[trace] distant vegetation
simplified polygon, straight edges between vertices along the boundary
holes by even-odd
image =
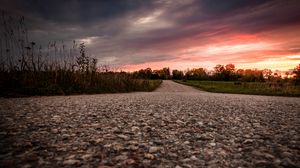
[[[287,77],[283,78],[277,74],[272,74],[272,71],[267,69],[263,70],[255,70],[247,69],[245,70],[241,69],[235,70],[235,66],[233,64],[229,64],[225,66],[221,65],[217,65],[213,74],[209,75],[202,68],[198,69],[194,69],[190,71],[184,75],[180,75],[180,78],[174,75],[174,70],[173,73],[173,79],[176,79],[176,82],[192,86],[197,87],[203,90],[213,92],[230,93],[249,94],[266,95],[289,96],[300,96],[300,64],[294,68],[291,79]],[[176,73],[181,74],[180,72],[176,71]]]
[[[203,90],[211,92],[228,93],[248,94],[263,95],[285,96],[300,96],[300,86],[292,85],[289,83],[284,83],[281,85],[272,84],[265,82],[244,82],[238,85],[234,82],[230,81],[206,81],[192,80],[189,80],[185,81],[176,81],[176,82],[199,88]]]
[[[300,96],[300,64],[295,68],[291,74],[287,74],[283,78],[280,74],[274,73],[268,69],[261,70],[253,69],[237,69],[236,71],[234,64],[227,64],[226,66],[222,65],[216,65],[213,71],[208,71],[203,68],[197,68],[189,70],[183,71],[177,70],[173,70],[171,74],[169,68],[164,68],[160,70],[155,70],[153,71],[149,68],[140,70],[135,72],[135,76],[142,78],[155,79],[172,79],[179,83],[186,84],[192,86],[197,87],[203,90],[212,92],[233,93],[249,94],[268,95],[293,96]]]
[[[234,64],[221,65],[219,64],[215,66],[213,71],[209,71],[203,68],[188,69],[184,71],[180,70],[172,70],[172,74],[169,68],[165,68],[158,70],[153,70],[150,68],[142,69],[133,73],[134,77],[145,79],[158,79],[189,80],[193,80],[216,81],[235,81],[236,83],[247,82],[265,82],[273,84],[277,83],[279,86],[283,83],[289,83],[292,85],[300,85],[300,64],[294,68],[293,72],[289,73],[286,73],[284,77],[283,77],[275,71],[274,73],[269,69],[260,70],[256,69],[236,69]]]
[[[71,94],[94,93],[110,93],[121,92],[144,91],[152,91],[160,85],[161,80],[153,80],[138,78],[134,74],[123,72],[115,72],[111,71],[108,65],[98,66],[96,59],[88,55],[85,44],[83,43],[78,44],[74,41],[72,45],[68,48],[63,41],[57,41],[49,42],[47,47],[45,48],[29,40],[26,25],[23,17],[16,19],[10,16],[6,16],[3,12],[1,18],[0,61],[0,96],[8,97],[34,95],[60,95]]]

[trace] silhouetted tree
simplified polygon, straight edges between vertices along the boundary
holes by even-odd
[[[162,69],[162,79],[170,79],[171,78],[170,71],[169,67],[166,67]]]
[[[215,66],[214,69],[216,73],[222,73],[225,69],[224,65],[221,65],[219,64]]]
[[[293,73],[295,74],[295,78],[296,84],[298,84],[299,86],[300,82],[300,64],[294,68]]]
[[[184,75],[183,72],[175,69],[175,70],[172,71],[172,79],[178,80],[183,79]]]
[[[208,75],[205,69],[203,68],[195,68],[191,70],[187,70],[186,75],[186,79],[193,80],[206,80],[208,79]]]
[[[252,69],[254,70],[250,69],[246,69],[245,71],[244,69],[244,73],[242,77],[242,80],[246,82],[262,82],[264,81],[263,72],[262,70]]]
[[[235,73],[235,65],[230,63],[231,64],[227,64],[225,67],[225,71],[223,72],[224,74],[224,80],[228,81],[229,80],[236,80],[237,78],[236,74]]]
[[[144,79],[148,79],[152,78],[152,72],[151,68],[148,68],[144,69],[140,69],[139,71],[135,72],[135,76],[138,76],[136,77]]]
[[[262,71],[264,78],[265,78],[269,80],[271,79],[272,75],[272,71],[269,69],[265,69]]]
[[[219,64],[215,66],[214,69],[215,73],[214,74],[213,79],[218,80],[224,80],[225,78],[226,69],[225,69],[224,65],[221,65]]]

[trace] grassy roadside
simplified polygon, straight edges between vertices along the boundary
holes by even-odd
[[[300,86],[296,86],[285,84],[282,86],[272,86],[271,87],[269,83],[255,82],[245,82],[240,84],[242,85],[235,85],[234,82],[230,81],[207,81],[191,80],[183,81],[179,80],[175,80],[175,82],[195,87],[205,91],[211,92],[224,93],[244,94],[259,95],[280,96],[300,96]]]
[[[38,96],[64,95],[85,94],[113,93],[121,93],[141,91],[152,91],[160,85],[162,81],[160,80],[136,79],[131,75],[127,73],[115,73],[111,72],[107,73],[82,73],[67,71],[49,71],[47,72],[4,72],[0,73],[0,97],[15,97]]]

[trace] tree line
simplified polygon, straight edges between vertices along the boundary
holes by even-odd
[[[143,69],[133,72],[133,75],[138,78],[155,79],[162,79],[185,80],[203,80],[224,81],[230,81],[253,82],[263,82],[270,81],[287,80],[296,82],[297,84],[300,83],[300,64],[294,68],[293,74],[286,74],[294,76],[291,78],[282,78],[281,75],[269,69],[260,70],[258,69],[236,69],[234,64],[230,64],[224,65],[219,64],[214,67],[214,70],[210,71],[204,68],[198,68],[188,69],[184,71],[175,69],[171,71],[168,67],[158,70],[153,70],[150,68]]]

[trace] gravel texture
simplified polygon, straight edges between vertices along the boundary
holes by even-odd
[[[0,167],[94,167],[98,168],[121,167],[172,167],[176,168],[205,167],[300,167],[300,141],[299,137],[300,115],[300,98],[225,94],[202,92],[190,87],[178,84],[171,81],[164,81],[160,88],[153,92],[146,93],[142,92],[136,93],[40,97],[4,99],[0,99],[0,129]]]

